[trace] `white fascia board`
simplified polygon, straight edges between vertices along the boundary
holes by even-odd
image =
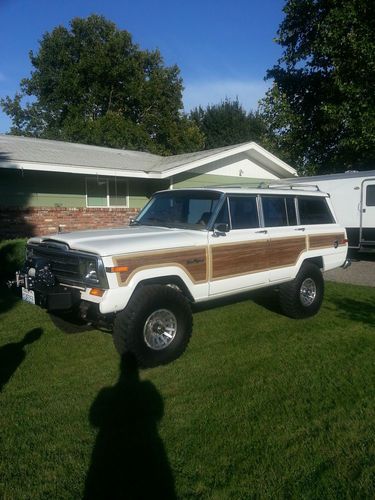
[[[263,157],[267,166],[276,172],[283,171],[293,176],[297,176],[296,170],[254,142],[250,142],[219,153],[214,154],[194,161],[186,163],[177,167],[173,167],[161,173],[161,177],[162,179],[180,174],[186,171],[192,170],[208,163],[223,159],[236,154],[253,150]]]
[[[0,167],[11,169],[36,171],[47,172],[53,172],[77,174],[92,175],[97,175],[115,177],[149,178],[160,178],[160,173],[154,173],[157,175],[150,175],[143,171],[125,170],[109,169],[97,167],[88,167],[76,165],[50,164],[31,162],[18,162],[0,161]]]
[[[289,173],[293,175],[293,176],[297,176],[298,175],[296,170],[292,167],[262,147],[257,144],[253,142],[252,143],[252,149],[269,161],[269,162],[277,167],[276,171],[280,170],[284,170],[286,172],[284,173]]]

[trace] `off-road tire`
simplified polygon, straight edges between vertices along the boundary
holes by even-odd
[[[316,314],[319,310],[323,301],[324,291],[324,280],[321,272],[318,266],[310,262],[306,262],[302,266],[294,280],[280,286],[279,294],[280,306],[284,314],[292,318],[300,319],[310,317]],[[311,294],[307,294],[305,285],[310,286]]]
[[[139,367],[146,368],[166,364],[178,358],[185,350],[191,337],[193,320],[189,302],[182,293],[166,285],[151,285],[138,288],[124,310],[117,314],[114,322],[113,335],[114,344],[120,355],[131,353],[136,359]],[[146,343],[145,327],[151,316],[159,311],[163,311],[175,319],[176,326],[173,340],[165,347],[158,350],[152,348]]]

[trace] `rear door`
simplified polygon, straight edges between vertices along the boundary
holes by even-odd
[[[270,282],[275,282],[293,277],[295,273],[295,267],[299,258],[306,249],[306,237],[305,228],[297,223],[297,219],[295,197],[291,195],[262,195],[261,197],[264,225],[268,231],[270,243],[269,250],[269,258]]]
[[[230,293],[237,290],[252,288],[268,282],[269,275],[268,268],[268,251],[269,247],[268,230],[260,227],[259,208],[259,201],[257,195],[228,195],[228,196],[215,222],[228,223],[231,231],[220,235],[210,232],[209,237],[209,246],[211,266],[210,273],[210,295]]]
[[[362,199],[361,230],[360,234],[361,238],[361,243],[366,244],[370,244],[375,245],[375,179],[370,180],[365,180],[362,185]]]

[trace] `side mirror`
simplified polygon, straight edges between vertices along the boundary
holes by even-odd
[[[217,237],[220,236],[226,236],[226,233],[229,232],[229,224],[225,223],[217,223],[214,225],[213,232],[213,236]]]

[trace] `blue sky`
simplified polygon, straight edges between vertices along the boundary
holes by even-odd
[[[184,104],[186,111],[198,105],[216,104],[226,97],[239,99],[245,108],[253,110],[269,84],[263,81],[267,69],[273,65],[281,54],[281,49],[274,41],[277,29],[282,19],[284,0],[158,0],[44,0],[0,0],[1,43],[0,48],[0,96],[13,95],[17,91],[21,78],[29,76],[31,69],[28,54],[30,50],[38,51],[38,42],[46,31],[50,31],[57,25],[67,25],[73,17],[85,17],[93,13],[101,14],[116,23],[119,28],[128,30],[133,36],[133,40],[145,49],[159,48],[167,65],[178,64],[185,85]],[[6,132],[10,124],[9,118],[0,111],[0,133]]]

